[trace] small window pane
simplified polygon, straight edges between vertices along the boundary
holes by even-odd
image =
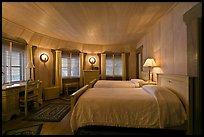
[[[80,76],[79,75],[79,57],[72,57],[71,62],[71,76],[76,77]]]
[[[106,59],[106,75],[109,76],[113,76],[113,64],[112,66],[113,62],[112,64],[113,60],[112,62],[112,56],[107,56]]]
[[[68,76],[68,72],[67,74],[68,71],[67,68],[62,68],[62,77],[67,77]]]
[[[114,75],[117,76],[122,76],[122,65],[121,56],[119,55],[116,56],[115,54],[114,59]]]
[[[6,72],[7,72],[5,76],[6,76],[6,83],[10,82],[10,68],[8,67],[6,67]]]
[[[20,81],[20,67],[12,67],[12,81]]]
[[[67,56],[63,56],[62,61],[62,77],[79,77],[79,56],[77,55],[73,55],[71,56],[70,54],[66,57]]]
[[[18,52],[12,52],[12,66],[20,66],[20,53]]]
[[[68,63],[66,58],[62,58],[62,67],[67,67]]]

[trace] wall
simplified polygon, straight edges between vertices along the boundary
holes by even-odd
[[[85,58],[84,66],[84,70],[91,70],[92,68],[92,66],[89,62],[89,58],[94,57],[96,60],[95,64],[93,64],[93,67],[98,67],[98,69],[100,69],[99,66],[99,56],[96,54],[92,54],[90,53],[86,55]]]
[[[48,87],[54,85],[54,67],[53,63],[54,59],[53,58],[53,54],[50,49],[46,49],[38,47],[37,47],[34,54],[34,58],[35,72],[35,79],[37,80],[41,80],[42,82],[42,87]],[[42,53],[46,53],[49,57],[49,60],[45,63],[44,63],[40,60],[40,56]]]
[[[156,23],[153,26],[149,33],[144,36],[138,43],[118,45],[95,45],[79,43],[71,42],[58,39],[37,33],[23,27],[7,20],[2,18],[2,36],[6,36],[9,35],[13,37],[18,37],[24,39],[28,43],[32,45],[37,46],[39,50],[35,53],[40,55],[40,52],[45,51],[51,54],[51,49],[57,49],[61,48],[72,49],[76,49],[83,52],[96,55],[96,53],[101,53],[105,51],[126,52],[130,52],[129,61],[129,79],[136,77],[136,56],[135,51],[139,46],[143,45],[143,64],[147,57],[154,57],[156,62],[161,68],[164,73],[181,74],[187,74],[187,37],[186,26],[183,20],[183,14],[198,3],[196,2],[182,2],[177,4],[174,8],[165,15]],[[53,63],[52,54],[49,61],[45,65],[41,62],[37,61],[39,68],[35,68],[38,69],[38,75],[39,79],[44,81],[44,86],[50,86],[53,82],[53,68],[51,64]],[[86,61],[85,70],[91,67]],[[39,59],[37,54],[35,60]],[[148,71],[145,68],[144,71]]]
[[[143,63],[144,63],[147,57],[152,57],[154,58],[157,65],[161,67],[161,68],[164,73],[175,74],[187,75],[187,33],[186,26],[183,20],[183,14],[195,5],[198,3],[188,2],[182,2],[177,4],[174,8],[165,15],[152,27],[150,32],[143,37],[141,41],[137,43],[137,48],[143,45]],[[145,69],[144,67],[144,71],[148,71]]]

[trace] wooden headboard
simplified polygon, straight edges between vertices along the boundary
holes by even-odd
[[[158,74],[157,80],[158,84],[159,85],[164,86],[170,89],[171,90],[180,98],[184,105],[187,113],[188,113],[189,109],[189,96],[190,84],[190,80],[189,76],[185,75],[166,74]]]

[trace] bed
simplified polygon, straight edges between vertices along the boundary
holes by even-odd
[[[128,81],[124,81],[108,80],[100,80],[96,81],[96,82],[93,87],[96,88],[137,88],[141,86],[141,84],[145,81],[141,79],[132,79]]]
[[[187,76],[169,75],[158,75],[158,85],[146,85],[140,88],[88,88],[88,86],[76,92],[75,94],[71,95],[71,105],[72,103],[70,125],[73,132],[76,133],[80,129],[88,127],[98,127],[96,126],[108,127],[142,129],[171,129],[179,127],[185,125],[188,118],[188,101],[189,79]],[[183,130],[186,130],[186,127],[184,126]]]

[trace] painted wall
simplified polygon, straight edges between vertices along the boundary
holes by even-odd
[[[170,11],[164,16],[152,27],[150,32],[143,37],[141,41],[137,44],[137,48],[143,45],[143,63],[145,62],[146,58],[150,57],[154,58],[157,65],[161,68],[164,73],[186,75],[187,73],[187,34],[186,25],[183,20],[183,14],[195,5],[198,3],[194,2],[183,2],[179,3]],[[148,71],[145,69],[144,67],[144,71]]]

